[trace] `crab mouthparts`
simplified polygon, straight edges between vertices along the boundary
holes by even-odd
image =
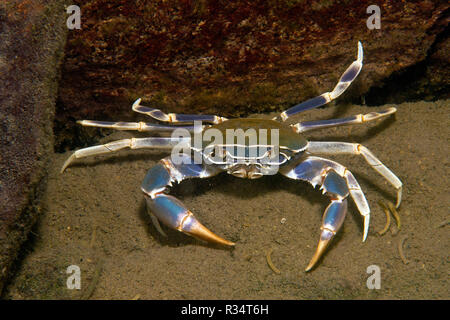
[[[234,176],[241,178],[256,179],[262,177],[263,175],[258,169],[256,166],[252,165],[248,165],[244,166],[240,166],[237,168],[232,168],[229,173],[233,175]]]

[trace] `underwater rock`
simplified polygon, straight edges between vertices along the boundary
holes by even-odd
[[[266,1],[211,1],[151,0],[141,1],[138,7],[135,1],[107,2],[99,0],[76,2],[81,8],[81,29],[70,31],[57,109],[58,118],[62,128],[78,119],[113,119],[130,120],[131,104],[139,96],[149,105],[173,112],[218,114],[229,117],[265,111],[279,110],[332,89],[342,73],[356,57],[357,41],[362,40],[365,52],[363,69],[357,80],[341,99],[353,99],[367,93],[372,86],[381,87],[386,79],[425,60],[435,42],[446,27],[445,13],[449,6],[447,1],[378,1],[380,16],[380,29],[369,29],[367,24],[373,14],[368,8],[373,2],[356,0],[344,1],[316,1],[294,0]],[[448,71],[436,68],[439,72],[432,81],[448,81]],[[439,63],[437,58],[428,61]]]
[[[62,59],[66,34],[64,1],[52,1],[52,4],[46,4],[42,1],[26,0],[28,1],[9,1],[0,5],[0,157],[0,293],[6,280],[12,263],[16,257],[21,245],[27,238],[29,231],[39,215],[38,197],[45,186],[45,175],[49,157],[53,150],[53,135],[52,128],[57,89],[58,68]]]

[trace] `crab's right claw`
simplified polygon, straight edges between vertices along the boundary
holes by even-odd
[[[197,220],[193,213],[186,209],[180,201],[171,195],[159,194],[153,199],[146,197],[148,208],[164,225],[182,232],[199,239],[212,243],[229,246],[234,246],[234,243],[224,239],[215,234],[208,229]]]
[[[170,195],[164,193],[173,182],[181,182],[184,178],[199,177],[207,177],[214,173],[209,171],[200,165],[194,164],[174,164],[168,157],[149,170],[142,184],[141,188],[145,195],[149,211],[153,217],[168,227],[177,230],[194,237],[209,242],[229,246],[234,246],[235,244],[218,236],[209,230],[196,219],[192,212],[187,209],[180,200]],[[157,225],[157,229],[160,230]]]

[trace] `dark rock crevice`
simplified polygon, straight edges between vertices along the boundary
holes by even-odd
[[[450,96],[450,85],[448,77],[450,58],[448,53],[449,47],[449,34],[450,30],[446,21],[450,14],[450,10],[446,10],[441,17],[433,27],[432,30],[441,29],[427,52],[425,59],[413,65],[393,73],[383,81],[383,85],[372,87],[364,97],[366,105],[375,106],[385,104],[399,104],[405,102],[411,102],[423,100],[428,101],[435,101],[441,99],[448,99]]]

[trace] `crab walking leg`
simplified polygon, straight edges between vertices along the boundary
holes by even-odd
[[[368,149],[364,146],[360,144],[355,143],[337,142],[314,142],[310,141],[307,148],[310,153],[315,154],[317,153],[322,154],[343,154],[362,155],[368,164],[380,174],[393,186],[397,189],[397,200],[396,205],[397,209],[400,205],[402,196],[402,183],[396,175],[388,168]]]
[[[370,210],[363,194],[358,184],[351,173],[343,166],[333,161],[317,157],[309,157],[296,167],[282,170],[281,173],[292,179],[305,180],[312,184],[313,186],[320,185],[323,192],[330,197],[331,201],[324,213],[322,221],[320,238],[318,246],[305,271],[311,270],[323,254],[334,235],[338,232],[344,221],[347,210],[347,198],[350,193],[364,218],[364,232],[363,241],[366,239],[370,216]]]
[[[134,149],[146,148],[163,149],[171,150],[175,146],[182,146],[180,145],[190,146],[190,137],[150,137],[148,138],[138,138],[124,139],[110,142],[106,144],[88,147],[75,151],[65,162],[61,170],[61,173],[76,159],[119,151],[119,150],[127,148]]]
[[[170,133],[177,129],[183,129],[193,132],[195,128],[193,125],[187,126],[177,126],[158,124],[149,123],[143,122],[111,122],[105,121],[85,120],[81,120],[76,122],[83,126],[93,127],[106,128],[118,130],[130,130],[142,132],[166,133]],[[204,125],[199,128],[202,129],[205,127]]]
[[[158,220],[170,228],[180,231],[194,237],[210,242],[229,246],[233,246],[234,243],[217,236],[200,223],[195,217],[192,212],[187,209],[180,200],[170,195],[164,193],[173,182],[180,182],[187,178],[204,178],[212,176],[218,173],[218,169],[203,165],[191,163],[193,161],[187,156],[183,156],[183,160],[180,164],[176,164],[168,157],[163,159],[155,166],[149,170],[142,184],[141,188],[145,195],[149,211],[156,228],[165,235],[160,226]]]
[[[312,121],[306,121],[302,122],[292,125],[292,126],[297,133],[300,133],[312,130],[321,129],[331,127],[335,127],[344,125],[348,125],[359,124],[379,119],[395,113],[397,109],[394,107],[381,111],[377,112],[372,112],[365,114],[360,114],[340,119],[335,119]]]
[[[321,106],[335,99],[341,95],[349,86],[352,82],[358,75],[362,68],[363,54],[363,48],[361,42],[358,42],[358,51],[357,58],[346,70],[342,75],[338,83],[332,91],[324,93],[321,95],[296,105],[285,111],[280,114],[280,118],[285,121],[290,117],[298,113]]]
[[[217,124],[227,120],[226,118],[213,115],[203,115],[183,114],[179,114],[171,113],[167,114],[158,109],[144,106],[140,105],[141,99],[139,98],[133,103],[132,110],[139,113],[145,114],[155,119],[163,122],[176,123],[191,123],[194,121],[202,121],[210,123]]]

